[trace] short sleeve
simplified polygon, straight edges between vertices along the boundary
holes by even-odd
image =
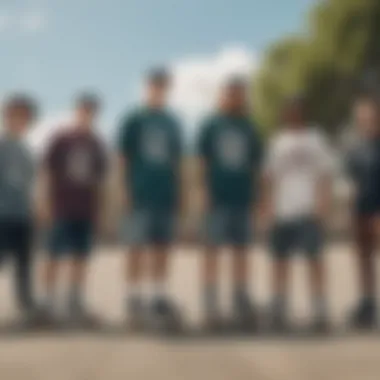
[[[136,132],[136,128],[137,120],[135,115],[129,115],[124,118],[120,124],[119,130],[118,132],[116,144],[118,153],[122,155],[126,158],[130,158],[133,153],[134,145],[135,147]]]
[[[256,169],[258,169],[262,167],[263,160],[264,154],[264,146],[263,141],[258,131],[256,126],[255,125],[252,131],[252,137],[253,145],[252,143],[253,162]]]
[[[183,132],[182,125],[177,119],[173,119],[173,143],[174,153],[176,157],[180,158],[183,156],[185,147],[184,140],[184,136]]]
[[[211,123],[208,121],[203,123],[200,127],[200,131],[196,142],[196,149],[197,153],[200,157],[205,158],[209,157],[211,152]]]
[[[56,169],[57,168],[59,159],[62,142],[62,136],[55,136],[48,144],[45,154],[43,158],[43,164],[46,169],[50,171],[52,171]]]
[[[333,172],[334,164],[334,158],[332,148],[326,138],[322,135],[321,135],[319,136],[318,137],[318,142],[317,146],[318,158],[319,169],[323,175],[324,174],[328,175]]]
[[[97,143],[96,168],[96,171],[99,177],[103,178],[105,175],[107,171],[108,167],[108,157],[107,150],[103,142],[99,141]]]

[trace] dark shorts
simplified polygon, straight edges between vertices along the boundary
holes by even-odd
[[[4,259],[6,253],[16,253],[28,251],[31,249],[33,237],[33,230],[31,222],[22,220],[21,221],[9,219],[2,219],[0,222],[0,260]]]
[[[249,209],[241,208],[214,208],[206,218],[206,224],[205,228],[206,234],[206,242],[211,245],[216,246],[232,246],[239,247],[248,245],[250,243],[252,235],[251,216]]]
[[[379,201],[375,199],[367,199],[365,200],[357,200],[354,205],[354,213],[357,218],[365,217],[371,217],[380,216],[380,201]]]
[[[125,243],[131,246],[160,245],[167,245],[172,243],[176,236],[176,219],[174,213],[169,210],[137,209],[132,212],[132,214],[125,217],[122,227],[122,238]]]
[[[301,218],[296,220],[280,222],[275,223],[271,233],[271,249],[276,258],[280,259],[287,258],[297,251],[301,251],[301,253],[306,254],[310,259],[317,257],[321,251],[323,246],[323,236],[321,224],[312,218]]]
[[[87,220],[56,220],[54,223],[50,232],[48,242],[48,249],[53,258],[60,258],[66,256],[66,255],[78,258],[85,258],[91,251],[93,243],[93,232],[94,230],[92,222]]]

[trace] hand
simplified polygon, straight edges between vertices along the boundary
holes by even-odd
[[[273,212],[271,208],[269,207],[261,207],[259,210],[258,217],[255,218],[256,223],[258,231],[262,233],[264,233],[268,231],[272,223],[273,219]]]
[[[52,212],[51,207],[45,204],[46,205],[41,205],[37,208],[36,212],[36,216],[37,222],[42,228],[46,228],[52,224]]]
[[[123,215],[129,215],[132,209],[132,203],[130,198],[128,194],[123,193],[121,197],[121,210]]]
[[[202,189],[200,192],[199,200],[200,208],[200,212],[204,214],[206,214],[208,211],[210,207],[210,200],[209,195],[206,189]]]

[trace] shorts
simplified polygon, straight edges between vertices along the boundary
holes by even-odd
[[[380,216],[380,201],[373,199],[368,198],[366,199],[357,200],[355,204],[354,205],[354,215],[358,218],[365,217],[369,217]]]
[[[26,252],[31,250],[33,238],[33,230],[32,225],[29,220],[17,220],[7,219],[3,218],[5,219],[0,219],[0,262],[4,259],[6,253],[18,254],[21,252]]]
[[[125,243],[131,246],[162,245],[166,245],[170,244],[175,240],[176,234],[176,219],[173,212],[166,210],[142,209],[137,209],[132,212],[132,214],[125,217],[122,227],[122,238]]]
[[[206,241],[209,245],[218,246],[216,247],[224,246],[245,247],[251,242],[252,233],[251,218],[251,213],[245,208],[214,208],[206,218],[206,224],[205,228],[206,234]]]
[[[64,256],[71,256],[77,258],[86,258],[92,249],[93,241],[93,232],[94,230],[92,221],[84,220],[75,220],[63,219],[55,221],[50,232],[48,242],[48,248],[52,257],[58,259]]]
[[[308,218],[301,218],[290,221],[280,221],[275,224],[272,230],[270,239],[272,252],[277,259],[286,259],[296,251],[299,250],[304,254],[311,259],[316,258],[322,250],[323,242],[323,236],[322,229],[319,222],[312,217]]]

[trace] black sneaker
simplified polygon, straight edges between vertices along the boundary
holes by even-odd
[[[204,329],[206,332],[215,333],[219,333],[224,331],[226,327],[225,322],[219,313],[213,312],[214,313],[208,312],[206,315],[204,322]]]
[[[363,301],[359,305],[353,314],[351,319],[351,323],[354,328],[363,329],[370,329],[374,328],[377,324],[377,308],[374,302]]]
[[[169,332],[176,332],[180,330],[182,325],[182,319],[178,309],[176,308],[174,304],[167,299],[162,298],[153,302],[149,315],[149,323],[152,328],[156,331]]]
[[[237,297],[234,303],[234,324],[233,322],[234,327],[240,330],[256,330],[258,326],[258,320],[257,313],[248,296],[246,295],[241,295]]]
[[[291,327],[284,311],[274,310],[272,317],[272,319],[271,328],[274,333],[280,333],[280,334],[289,332],[291,329]]]
[[[77,307],[73,309],[70,309],[67,322],[69,327],[84,329],[96,329],[100,327],[101,323],[99,318],[94,314],[85,308],[86,307],[80,306],[82,307]]]
[[[331,326],[329,320],[326,316],[318,316],[312,323],[311,328],[311,332],[318,334],[328,334],[330,331],[331,333]]]

